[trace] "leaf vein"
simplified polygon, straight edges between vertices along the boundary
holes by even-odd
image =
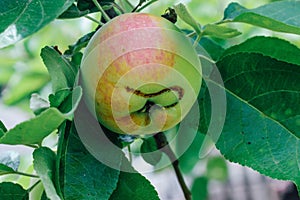
[[[296,91],[292,90],[280,89],[282,90],[277,90],[265,92],[255,96],[252,98],[246,101],[250,102],[249,103],[254,100],[256,99],[264,96],[273,94],[278,93],[282,93],[286,92],[289,93],[293,93],[300,94],[300,91]]]

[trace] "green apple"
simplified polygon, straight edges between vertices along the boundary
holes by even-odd
[[[179,123],[187,114],[196,100],[200,90],[202,77],[200,61],[195,50],[186,36],[173,24],[164,18],[142,13],[132,13],[121,15],[111,20],[98,30],[90,41],[84,53],[81,65],[81,70],[82,84],[84,91],[84,97],[88,107],[102,125],[117,133],[126,134],[139,135],[152,134],[170,129]]]

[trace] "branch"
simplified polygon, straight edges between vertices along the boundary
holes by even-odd
[[[111,19],[103,9],[100,4],[99,4],[97,0],[92,0],[95,5],[99,10],[103,16],[103,18],[104,18],[106,22],[110,21]]]
[[[26,190],[29,192],[30,192],[42,181],[40,180],[36,182],[28,189]]]
[[[185,196],[186,200],[191,200],[191,193],[185,182],[182,174],[179,168],[179,162],[175,154],[168,144],[168,142],[166,136],[161,132],[154,135],[155,140],[157,144],[158,149],[159,149],[167,155],[172,162],[172,165],[174,169],[179,183]]]
[[[32,174],[25,173],[23,172],[15,171],[14,174],[16,174],[25,176],[33,178],[39,178],[39,176]]]
[[[140,1],[138,4],[131,12],[139,12],[150,5],[159,0],[152,0],[148,2],[144,5],[142,4],[146,1]]]
[[[87,15],[85,16],[84,17],[96,23],[101,26],[102,26],[105,24],[103,23],[102,22],[95,19]]]

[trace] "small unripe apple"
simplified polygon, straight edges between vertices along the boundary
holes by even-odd
[[[196,100],[200,89],[202,77],[201,72],[201,65],[196,52],[187,37],[173,24],[164,18],[142,13],[131,13],[121,15],[111,20],[98,30],[90,41],[84,53],[81,65],[82,85],[83,85],[85,100],[90,110],[97,118],[100,123],[109,129],[117,133],[138,135],[151,134],[170,129],[180,122],[187,114]]]

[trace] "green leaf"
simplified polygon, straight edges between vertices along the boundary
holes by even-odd
[[[198,23],[197,22],[192,16],[189,12],[184,4],[180,3],[176,5],[175,4],[174,8],[176,12],[176,13],[183,21],[189,25],[195,30],[197,34],[200,34],[201,32],[200,24]]]
[[[0,121],[0,129],[5,132],[7,131],[7,130],[5,126],[1,120]]]
[[[192,193],[192,198],[196,200],[207,200],[208,198],[208,184],[209,182],[207,178],[205,177],[199,177],[194,180],[191,191]]]
[[[82,11],[89,10],[91,11],[92,9],[93,11],[97,10],[97,8],[95,4],[94,4],[92,0],[78,0],[77,3],[77,5],[78,9]]]
[[[7,130],[5,126],[1,120],[0,121],[0,139],[2,137]]]
[[[283,32],[287,33],[300,34],[300,1],[280,1],[271,3],[265,5],[254,9],[247,9],[237,3],[232,3],[225,9],[223,22],[241,22],[246,23],[265,28],[275,31]]]
[[[59,108],[59,107],[66,99],[72,92],[71,91],[68,87],[67,89],[63,89],[58,91],[53,94],[50,94],[48,98],[49,98],[50,106],[53,107]]]
[[[79,86],[78,86],[74,88],[72,92],[72,96],[70,97],[69,95],[69,100],[70,104],[68,104],[72,106],[68,112],[67,114],[66,112],[66,116],[70,117],[68,118],[73,118],[73,115],[79,105],[80,101],[82,97],[82,88]]]
[[[141,154],[144,160],[148,163],[152,165],[155,165],[160,161],[162,156],[162,152],[159,150],[158,150],[156,142],[154,138],[155,137],[148,137],[150,138],[143,139],[143,142],[140,149]]]
[[[41,51],[41,56],[43,60],[43,61],[46,66],[51,77],[52,85],[53,92],[56,92],[60,90],[68,88],[72,88],[74,86],[76,77],[77,75],[77,69],[74,69],[70,62],[55,49],[51,47],[45,46]]]
[[[280,61],[275,58],[264,55],[271,50],[266,51],[262,54],[254,53],[239,53],[239,48],[237,54],[230,50],[231,54],[222,58],[217,64],[224,81],[227,94],[227,114],[225,124],[221,135],[217,142],[217,147],[228,160],[253,168],[261,173],[277,179],[288,180],[294,181],[298,186],[300,183],[299,156],[298,151],[300,147],[299,143],[300,131],[300,106],[299,102],[300,96],[300,66]],[[280,47],[272,47],[275,52]],[[269,44],[265,43],[259,43],[263,46]],[[294,49],[293,45],[287,48]],[[260,51],[265,48],[259,47]]]
[[[220,45],[218,44],[214,41],[206,37],[202,37],[199,43],[200,46],[204,48],[211,57],[214,60],[218,60],[224,52],[225,49]]]
[[[107,200],[117,185],[119,174],[120,172],[107,166],[99,161],[92,155],[86,149],[82,143],[73,124],[71,129],[69,137],[67,139],[67,144],[65,153],[62,160],[62,168],[63,168],[61,176],[63,185],[63,191],[65,199],[74,199],[87,200],[92,199],[103,200]],[[121,162],[120,158],[116,155],[111,157],[111,159],[116,159],[116,162],[122,163]],[[99,141],[99,145],[101,145],[101,141]],[[110,152],[102,152],[108,154]],[[91,131],[93,129],[88,129]]]
[[[239,45],[233,47],[227,50],[224,54],[229,56],[227,57],[234,57],[235,53],[246,52],[240,55],[246,55],[249,53],[256,56],[258,52],[262,56],[267,60],[261,63],[269,61],[266,65],[274,65],[273,68],[265,66],[260,70],[264,70],[270,76],[275,74],[272,83],[269,78],[265,78],[265,85],[261,85],[262,80],[259,81],[260,90],[253,94],[249,93],[244,95],[251,99],[252,102],[256,104],[255,107],[259,106],[260,110],[262,106],[267,107],[267,99],[272,107],[267,110],[269,116],[277,120],[285,126],[292,129],[292,132],[298,137],[300,136],[299,129],[299,116],[296,115],[300,112],[300,108],[296,102],[297,98],[299,95],[300,82],[297,75],[298,75],[300,63],[300,49],[286,41],[277,38],[265,37],[255,37]],[[256,62],[251,63],[246,63],[247,59],[250,59],[246,56],[246,60],[242,64],[244,68],[254,65]],[[276,102],[271,102],[269,98],[276,98]],[[262,93],[260,97],[253,96],[257,93]],[[291,104],[285,105],[286,104],[295,102],[295,107]],[[274,58],[269,60],[264,56]],[[291,95],[292,99],[285,99]],[[284,84],[282,83],[288,80],[288,83]],[[252,83],[251,87],[257,87]],[[252,79],[257,81],[256,77]],[[255,70],[252,69],[256,74]],[[263,42],[265,43],[258,43]]]
[[[223,20],[225,21],[226,20],[234,20],[235,17],[237,17],[242,14],[248,11],[248,9],[235,2],[233,2],[229,4],[227,8],[226,8],[224,12],[224,16]]]
[[[228,175],[227,166],[224,158],[219,156],[220,157],[210,157],[208,160],[206,168],[206,175],[208,179],[213,179],[221,181],[225,181],[228,177]]]
[[[23,189],[21,185],[12,183],[10,182],[3,182],[1,183],[0,184],[0,199],[7,200],[29,200],[29,193],[28,191]]]
[[[42,147],[38,149],[36,149],[33,153],[33,160],[34,168],[38,175],[39,175],[44,187],[48,198],[52,200],[60,200],[60,197],[57,195],[56,190],[53,183],[53,179],[55,167],[56,156],[54,152],[50,149],[46,147]]]
[[[82,89],[80,86],[76,86],[72,91],[68,90],[69,89],[59,91],[54,95],[50,95],[49,97],[51,104],[52,107],[56,107],[63,113],[67,116],[69,120],[72,120],[74,112],[76,111],[76,107],[77,108],[82,96]]]
[[[232,28],[230,28],[226,27],[212,24],[208,24],[204,26],[203,31],[203,35],[206,35],[218,38],[226,39],[228,38],[232,38],[240,35],[242,33],[237,30]]]
[[[2,0],[0,3],[0,48],[7,46],[16,42],[36,32],[52,21],[56,18],[74,2],[74,0],[56,0],[54,4],[54,2],[50,0],[24,0],[16,1],[6,0]]]
[[[15,172],[13,169],[1,163],[0,164],[0,175],[3,175],[13,173]]]
[[[96,6],[92,0],[78,0],[77,2],[77,6],[79,10],[84,11],[89,10],[90,14],[92,12],[96,12],[100,10],[96,7]],[[114,0],[103,0],[99,1],[99,2],[101,6],[107,5],[107,3],[114,2]]]
[[[71,62],[70,62],[73,67],[78,71],[80,67],[82,58],[83,57],[83,53],[79,52],[79,51],[77,48],[78,52],[73,52],[73,54],[71,58]]]
[[[76,86],[72,91],[69,89],[60,90],[54,94],[50,94],[49,97],[49,99],[51,107],[55,107],[59,109],[62,113],[64,113],[69,120],[72,120],[74,112],[76,111],[76,109],[78,106],[82,96],[82,89],[80,86]]]
[[[35,117],[29,120],[21,123],[17,125],[4,134],[4,136],[0,138],[0,143],[5,144],[9,144],[13,145],[20,144],[40,144],[44,138],[57,129],[57,128],[66,118],[66,116],[65,116],[55,108],[50,108]]]
[[[224,57],[230,55],[238,53],[257,53],[274,58],[280,61],[293,64],[300,65],[300,61],[299,57],[300,53],[300,49],[296,46],[285,40],[273,37],[256,36],[256,37],[251,38],[240,44],[232,47],[228,49],[224,52],[222,56]]]
[[[47,196],[45,190],[42,194],[41,199],[42,200],[50,200]]]
[[[120,174],[118,184],[116,189],[113,193],[109,199],[110,200],[121,200],[125,199],[144,200],[144,199],[151,200],[159,200],[158,194],[157,193],[155,189],[147,179],[143,176],[137,172],[135,173],[130,173],[121,171]],[[130,164],[126,158],[124,158],[123,161],[122,166],[127,169],[130,168],[132,172],[133,171],[135,170],[130,166]]]
[[[97,31],[93,31],[81,37],[75,44],[71,45],[69,45],[69,49],[64,52],[64,55],[70,56],[73,55],[78,52],[83,48],[87,46],[88,43],[92,37],[95,33]]]
[[[126,1],[120,1],[120,5],[125,12],[126,13],[130,13],[134,8],[134,6],[130,3],[132,2]]]
[[[77,18],[84,16],[90,12],[87,10],[83,11],[79,10],[75,4],[72,4],[66,11],[61,14],[58,18],[62,19],[66,19]]]

